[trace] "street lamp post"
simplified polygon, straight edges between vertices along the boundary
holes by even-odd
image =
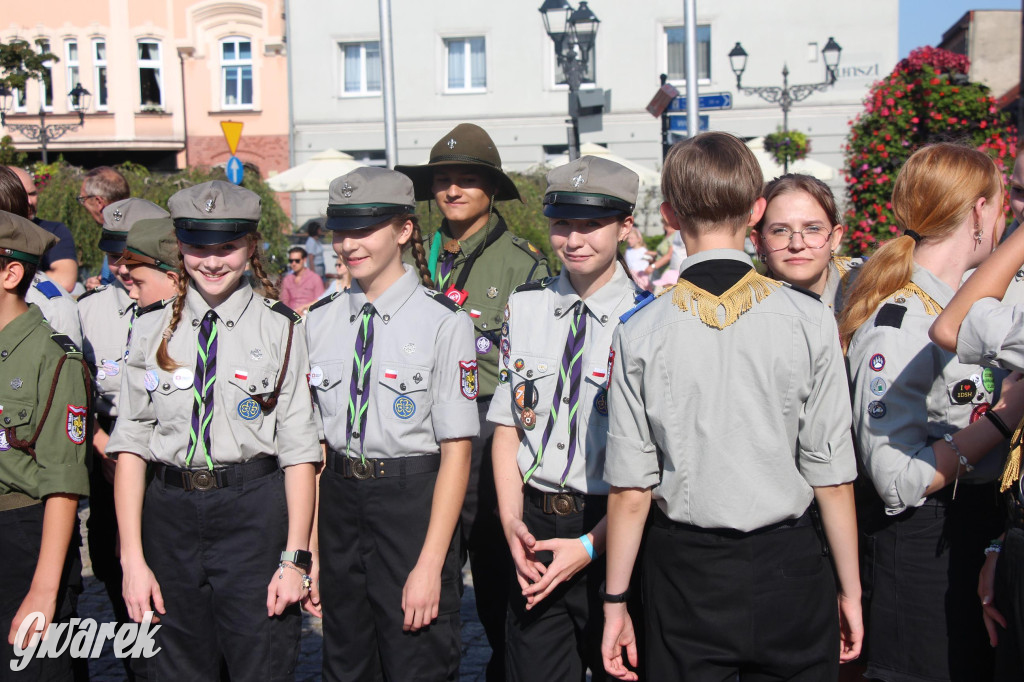
[[[49,142],[78,129],[84,125],[84,116],[89,104],[90,92],[79,83],[67,94],[72,103],[72,109],[78,113],[79,120],[77,124],[73,123],[46,123],[46,112],[41,104],[38,115],[40,120],[39,124],[30,124],[10,123],[6,122],[6,114],[10,111],[13,104],[13,92],[7,87],[0,83],[0,125],[23,135],[31,140],[38,140],[40,144],[42,160],[44,164],[48,163],[47,147]]]
[[[783,131],[788,133],[788,115],[793,103],[804,100],[815,92],[824,91],[833,85],[837,79],[837,72],[842,49],[831,36],[822,51],[826,69],[825,81],[813,84],[802,84],[790,86],[788,82],[789,69],[785,62],[782,70],[783,84],[781,88],[776,86],[766,87],[742,87],[741,78],[746,66],[748,55],[739,41],[729,53],[730,66],[736,76],[737,90],[747,95],[756,95],[771,103],[779,103],[783,113]],[[788,173],[788,162],[785,169]]]
[[[596,41],[596,36],[600,21],[594,13],[590,10],[586,1],[581,1],[578,8],[574,9],[567,0],[545,0],[539,10],[542,15],[546,32],[554,43],[558,62],[561,67],[569,88],[569,111],[571,127],[569,131],[569,156],[571,161],[579,158],[579,131],[577,94],[587,74],[587,66]]]

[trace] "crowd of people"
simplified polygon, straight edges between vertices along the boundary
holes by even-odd
[[[263,680],[293,678],[303,609],[323,620],[323,678],[331,680],[450,680],[459,678],[462,566],[469,560],[480,619],[492,650],[487,680],[837,680],[1020,680],[1024,675],[1024,492],[1020,475],[1024,385],[1024,230],[1006,234],[1005,197],[1019,223],[1024,203],[1024,159],[1007,189],[987,154],[948,142],[919,149],[899,170],[891,203],[901,232],[867,259],[841,256],[844,228],[832,191],[815,178],[791,173],[767,182],[745,143],[726,133],[704,133],[671,147],[662,172],[664,245],[649,251],[633,220],[640,178],[607,158],[584,157],[549,172],[542,207],[560,272],[553,276],[543,252],[507,225],[497,205],[522,199],[487,132],[463,123],[438,140],[424,165],[358,169],[331,182],[325,220],[288,253],[289,272],[277,283],[265,274],[259,236],[260,198],[219,180],[182,189],[162,207],[135,197],[113,168],[90,170],[78,199],[99,224],[111,281],[91,281],[77,299],[64,226],[35,219],[32,176],[0,167],[0,556],[5,661],[41,627],[21,627],[37,611],[45,624],[73,618],[80,576],[77,500],[89,496],[89,554],[122,623],[158,621],[158,656],[123,661],[128,679]],[[85,660],[36,658],[17,679],[86,679]],[[433,201],[444,218],[435,233],[421,234],[416,201]],[[338,266],[325,290],[320,229],[328,230]]]

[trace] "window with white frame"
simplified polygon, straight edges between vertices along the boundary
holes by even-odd
[[[686,31],[684,26],[677,27],[665,27],[664,32],[666,48],[666,73],[670,81],[686,81]],[[698,25],[696,29],[697,44],[696,48],[697,62],[696,69],[698,81],[710,81],[711,29],[709,25]]]
[[[40,80],[40,97],[42,108],[46,111],[52,111],[53,103],[53,76],[52,61],[43,62],[42,77]],[[50,52],[50,44],[48,40],[40,40],[38,43],[40,52]]]
[[[68,92],[72,91],[80,82],[78,43],[76,40],[67,40],[65,43],[65,59],[66,79],[65,84]],[[79,103],[69,96],[67,99],[67,104],[68,110],[74,110]]]
[[[596,83],[596,49],[591,49],[589,53],[586,66],[581,83],[585,85],[592,85]],[[556,54],[554,55],[555,73],[555,81],[556,85],[567,85],[567,79],[564,72],[563,67]],[[577,48],[576,53],[577,60],[581,58],[580,52]]]
[[[253,105],[252,53],[251,42],[248,38],[240,37],[233,37],[222,40],[221,44],[222,106],[226,109],[251,109]]]
[[[341,91],[342,95],[348,96],[371,95],[381,94],[381,66],[380,45],[378,41],[371,42],[339,43],[343,61]]]
[[[138,40],[138,62],[140,89],[140,102],[142,109],[163,108],[162,87],[162,67],[160,42],[155,40]]]
[[[445,39],[446,57],[446,91],[451,92],[486,92],[486,53],[484,37],[461,38]]]
[[[108,110],[107,69],[106,43],[104,39],[94,39],[92,44],[93,48],[93,57],[95,100],[96,109],[102,111]]]
[[[13,103],[13,109],[15,113],[23,113],[27,112],[27,97],[26,90],[23,85],[22,87],[12,87]]]

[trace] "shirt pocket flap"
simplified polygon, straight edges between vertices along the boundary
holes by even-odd
[[[260,395],[272,393],[275,389],[277,377],[275,372],[265,367],[250,367],[231,369],[228,375],[229,382],[246,393],[253,395]]]
[[[31,423],[35,406],[29,402],[6,401],[0,408],[0,427],[6,428],[19,427]],[[51,415],[53,419],[59,408],[65,408],[63,404],[59,405],[55,401],[50,410]],[[31,436],[31,432],[26,434],[19,434],[20,438],[27,439]]]
[[[396,395],[412,394],[428,390],[430,383],[430,370],[420,367],[395,364],[384,364],[379,371],[378,381],[380,385]]]
[[[344,363],[340,362],[334,362],[332,363],[323,363],[312,366],[308,377],[309,386],[313,389],[321,391],[326,391],[330,390],[339,384],[344,378]]]
[[[549,356],[541,356],[515,353],[510,365],[510,371],[520,380],[538,380],[553,375],[557,375],[560,368],[560,363]]]

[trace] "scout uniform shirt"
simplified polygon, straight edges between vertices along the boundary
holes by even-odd
[[[66,341],[62,343],[46,323],[38,307],[30,306],[28,310],[10,322],[0,333],[0,477],[0,495],[18,491],[38,500],[57,492],[85,496],[90,492],[86,461],[87,385],[80,352]],[[35,456],[11,445],[14,438],[29,441],[40,424],[51,388],[57,365],[61,357],[66,357],[47,416],[34,446]]]
[[[476,329],[475,341],[480,373],[480,397],[491,398],[497,384],[500,334],[506,302],[513,289],[522,283],[550,276],[546,257],[527,240],[514,235],[506,229],[497,240],[482,250],[474,262],[462,289],[467,295],[464,300],[458,301],[470,316]],[[484,245],[492,231],[505,226],[503,218],[495,210],[486,226],[458,244],[461,250],[455,257],[451,273],[442,278],[440,262],[434,275],[438,290],[446,295],[459,280],[463,269],[472,255]],[[452,239],[445,220],[441,226],[442,243],[449,243]],[[429,253],[430,238],[425,243]]]
[[[990,405],[996,403],[1004,373],[957,361],[956,355],[932,343],[927,335],[938,314],[955,292],[926,269],[915,264],[910,285],[891,295],[853,335],[847,355],[851,385],[855,431],[860,459],[890,515],[922,505],[935,473],[935,456],[932,444],[948,433],[953,434],[980,418]],[[991,450],[970,472],[960,470],[959,483],[978,483],[994,480],[1000,472],[1006,449],[1005,443]]]
[[[361,359],[367,371],[362,387],[353,381],[354,358],[367,299],[355,279],[349,292],[334,295],[310,307],[306,320],[311,370],[309,378],[321,438],[333,450],[351,457],[378,459],[437,454],[441,440],[474,437],[479,433],[478,411],[475,402],[479,386],[470,319],[446,298],[421,286],[414,270],[406,264],[404,274],[373,302],[372,339],[367,357]],[[347,438],[350,409],[361,410],[365,404],[365,423],[353,427],[351,438]]]
[[[75,299],[61,286],[55,282],[44,272],[37,270],[33,279],[33,283],[26,293],[25,299],[27,303],[34,304],[40,308],[44,318],[54,331],[67,336],[80,349],[82,345],[82,331]]]
[[[836,317],[840,314],[846,302],[846,298],[853,286],[860,269],[864,262],[863,258],[854,258],[842,256],[833,256],[829,262],[825,288],[820,297],[823,303],[832,308]]]
[[[750,531],[803,515],[813,498],[812,487],[840,485],[856,478],[856,466],[850,434],[849,393],[833,311],[813,297],[756,274],[745,252],[722,248],[699,253],[684,260],[680,283],[630,316],[615,329],[609,400],[609,430],[604,479],[616,487],[652,488],[657,505],[672,521],[704,527]],[[700,302],[686,294],[696,286],[707,290],[717,278],[724,292]]]
[[[305,381],[308,365],[304,329],[297,315],[278,302],[256,296],[245,281],[216,309],[216,355],[210,454],[213,466],[241,463],[263,456],[277,456],[282,467],[322,460]],[[172,305],[140,316],[129,350],[127,364],[123,373],[118,420],[106,450],[111,453],[130,452],[146,459],[185,469],[193,409],[193,384],[201,322],[211,310],[194,286],[190,285],[179,324],[168,345],[169,354],[181,367],[169,372],[158,367],[156,354],[172,314]],[[289,358],[276,408],[264,411],[252,397],[272,394],[283,367],[290,327],[293,331]],[[194,469],[207,468],[207,463],[197,452],[188,467]]]
[[[78,300],[78,309],[83,335],[83,353],[94,374],[95,382],[93,411],[108,417],[118,417],[118,404],[125,361],[125,353],[136,315],[136,305],[119,281],[95,289],[82,295]]]
[[[559,276],[517,287],[509,300],[500,348],[501,358],[499,383],[487,415],[488,420],[501,425],[519,427],[523,436],[517,456],[520,471],[533,487],[550,493],[570,489],[579,493],[607,495],[610,486],[604,481],[604,454],[608,425],[607,388],[611,339],[620,316],[633,307],[641,291],[627,276],[621,265],[617,264],[612,279],[582,303],[586,305],[585,342],[576,368],[563,369],[563,360],[579,296],[573,288],[565,268]],[[580,371],[578,409],[574,410],[569,398],[572,371]],[[561,371],[566,371],[558,406],[552,405]],[[571,440],[574,435],[573,460],[568,462]]]

